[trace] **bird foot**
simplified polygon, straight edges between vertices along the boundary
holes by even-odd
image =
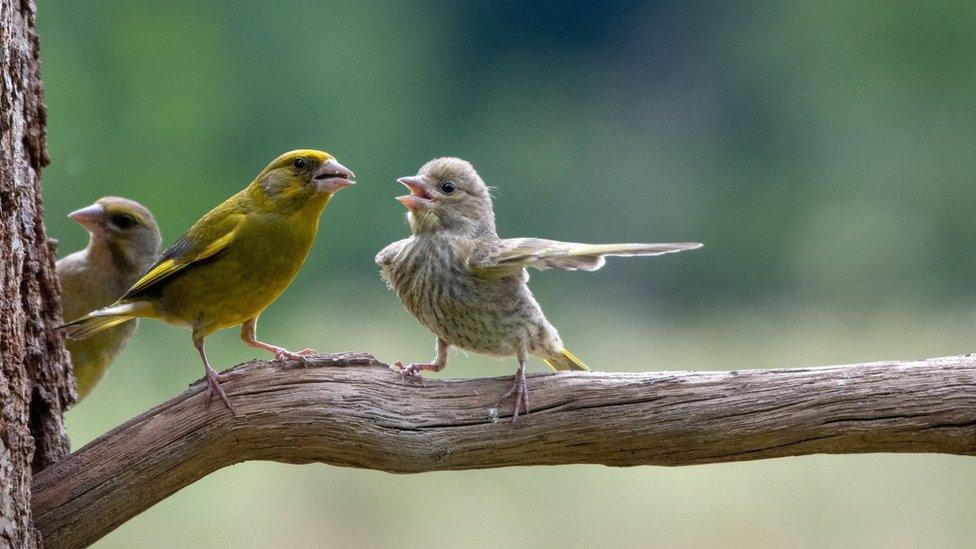
[[[211,368],[208,367],[206,371],[206,377],[208,385],[207,396],[207,407],[215,393],[219,395],[230,412],[236,417],[236,413],[220,383],[228,380],[233,376],[219,374]]]
[[[515,424],[521,411],[528,415],[530,410],[529,405],[527,383],[523,371],[516,374],[514,383],[508,391],[502,395],[495,405],[494,409],[497,410],[502,402],[511,397],[514,397],[514,409],[512,421]]]
[[[393,366],[397,368],[402,379],[410,382],[417,381],[424,383],[424,379],[420,374],[421,371],[426,370],[432,370],[436,371],[439,369],[436,364],[430,363],[413,363],[405,367],[401,361],[396,361]]]
[[[314,349],[306,348],[298,352],[293,352],[281,347],[275,347],[273,352],[274,352],[276,360],[283,361],[286,359],[295,360],[300,360],[304,365],[307,364],[307,356],[313,355],[317,353]]]

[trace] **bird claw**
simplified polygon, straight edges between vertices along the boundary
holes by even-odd
[[[411,382],[418,381],[425,385],[425,379],[420,374],[423,364],[413,363],[405,367],[401,361],[396,361],[393,366],[397,368],[402,380],[405,382]]]
[[[514,396],[514,409],[512,423],[516,423],[520,412],[527,414],[530,412],[527,384],[525,377],[517,374],[515,377],[515,382],[510,389],[499,398],[493,409],[497,410],[502,402],[509,398]]]
[[[283,361],[287,359],[292,360],[298,360],[302,362],[303,366],[307,364],[307,356],[313,355],[317,353],[314,349],[306,348],[298,352],[293,352],[281,347],[275,347],[274,352],[276,360]]]
[[[215,392],[220,397],[233,416],[236,417],[236,413],[220,383],[229,380],[231,376],[219,374],[211,368],[207,368],[206,377],[208,385],[207,390],[207,405],[208,407]]]

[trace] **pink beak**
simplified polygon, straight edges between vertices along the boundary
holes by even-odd
[[[320,166],[313,177],[318,191],[334,193],[355,183],[351,179],[355,177],[354,173],[346,168],[341,164],[334,160],[329,161]]]
[[[396,200],[412,211],[417,211],[429,207],[433,197],[429,191],[429,186],[426,181],[424,176],[416,176],[399,178],[397,181],[405,186],[410,190],[411,194],[396,197]]]
[[[105,211],[102,205],[96,203],[89,206],[71,212],[68,217],[75,221],[91,232],[96,230],[104,219]]]

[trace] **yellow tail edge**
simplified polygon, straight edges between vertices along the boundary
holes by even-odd
[[[118,303],[92,312],[82,317],[57,327],[56,329],[65,330],[66,338],[70,340],[83,339],[102,331],[144,315],[151,307],[143,301],[135,303]]]
[[[84,317],[58,327],[65,330],[67,339],[72,340],[83,339],[102,331],[123,323],[136,317],[128,315],[115,315],[111,316],[92,316]]]
[[[543,359],[549,366],[555,370],[570,370],[589,371],[590,369],[577,357],[567,349],[563,348],[561,353],[561,357],[547,359]]]

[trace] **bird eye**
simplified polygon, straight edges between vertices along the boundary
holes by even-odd
[[[303,158],[299,157],[294,160],[293,163],[294,168],[300,170],[304,169],[306,166],[306,160]]]
[[[440,189],[444,194],[450,194],[454,193],[456,189],[456,184],[452,181],[447,181],[441,184]]]
[[[111,223],[117,227],[121,229],[127,229],[132,227],[136,225],[137,221],[131,216],[127,214],[116,214],[111,217]]]

